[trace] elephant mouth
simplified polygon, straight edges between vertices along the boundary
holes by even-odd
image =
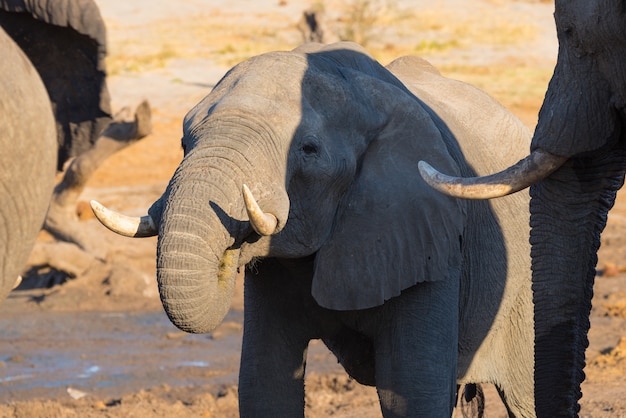
[[[218,286],[224,290],[230,287],[230,285],[239,271],[240,264],[240,249],[235,249],[232,248],[225,250],[218,264],[217,281]]]

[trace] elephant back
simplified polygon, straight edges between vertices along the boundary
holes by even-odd
[[[469,84],[442,76],[436,68],[421,58],[413,56],[406,56],[395,60],[386,67],[402,81],[409,90],[436,113],[454,136],[466,161],[478,175],[486,175],[503,169],[525,157],[529,150],[532,133],[519,119],[487,93]]]

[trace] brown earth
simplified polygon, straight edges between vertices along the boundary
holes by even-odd
[[[86,202],[93,198],[130,215],[141,215],[160,194],[183,155],[180,148],[181,122],[186,112],[206,94],[229,66],[242,59],[265,51],[294,48],[301,40],[296,24],[309,3],[302,0],[232,0],[217,8],[210,0],[158,1],[98,0],[107,25],[110,44],[109,81],[114,106],[135,105],[146,97],[153,104],[153,134],[110,158],[91,179],[78,207],[86,228],[101,241],[107,263],[94,263],[80,276],[50,287],[50,279],[25,284],[32,289],[14,291],[0,308],[0,417],[237,417],[236,385],[242,326],[241,285],[225,322],[210,335],[188,335],[173,328],[162,311],[154,278],[155,239],[130,240],[109,234],[92,217]],[[361,40],[383,64],[400,55],[419,52],[450,76],[471,82],[490,92],[532,128],[557,55],[551,2],[490,0],[385,1],[324,1],[328,28],[336,34]],[[610,216],[599,257],[600,273],[596,283],[581,416],[593,417],[626,416],[626,399],[621,396],[626,383],[626,289],[625,260],[626,199],[621,193]],[[380,417],[375,390],[361,386],[349,379],[322,344],[314,340],[309,351],[307,382],[307,417]],[[506,413],[493,388],[487,387],[487,417],[503,417]],[[364,13],[355,13],[365,3]]]

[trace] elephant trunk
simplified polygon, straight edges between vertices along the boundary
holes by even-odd
[[[623,185],[624,167],[623,133],[619,110],[615,108],[610,83],[600,75],[598,67],[592,56],[578,54],[568,46],[568,34],[559,29],[559,54],[557,64],[539,115],[539,119],[530,148],[567,157],[567,162],[549,176],[531,187],[531,226],[532,284],[535,314],[535,392],[537,417],[577,416],[580,407],[578,401],[582,395],[580,385],[584,379],[585,351],[588,345],[589,316],[601,233],[606,225],[608,213],[614,203],[617,191]]]
[[[173,324],[184,331],[196,333],[210,332],[222,321],[230,307],[238,269],[246,260],[240,260],[241,247],[247,239],[252,237],[264,218],[274,219],[273,227],[261,228],[268,234],[277,233],[287,219],[290,204],[282,182],[271,181],[272,178],[284,178],[284,173],[275,173],[279,164],[266,164],[272,157],[258,158],[263,149],[251,149],[249,145],[250,138],[239,140],[230,136],[223,138],[213,133],[214,138],[208,145],[195,148],[186,156],[174,175],[165,193],[148,212],[160,228],[157,249],[157,280],[162,303],[167,314]],[[253,205],[257,219],[251,223],[246,219]],[[261,197],[258,203],[244,184],[246,184]],[[247,190],[247,199],[242,194],[242,189]],[[267,210],[269,214],[264,213],[261,208]]]
[[[183,331],[197,333],[209,332],[219,325],[230,308],[239,261],[239,249],[233,248],[240,222],[230,216],[240,217],[242,208],[233,215],[228,206],[242,200],[240,194],[241,185],[236,185],[232,179],[208,179],[202,167],[185,168],[184,161],[166,192],[167,198],[157,203],[163,202],[157,250],[157,280],[162,304],[171,322]]]
[[[600,235],[606,224],[608,212],[613,205],[617,191],[623,183],[623,157],[606,153],[603,157],[571,160],[549,177],[531,187],[531,225],[532,285],[535,310],[535,396],[537,417],[577,416],[580,407],[578,401],[581,396],[580,385],[584,379],[585,351],[588,345],[587,333],[590,325],[589,318],[597,258],[597,251],[600,245]]]

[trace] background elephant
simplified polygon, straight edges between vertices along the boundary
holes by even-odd
[[[54,112],[59,145],[57,167],[61,171],[65,162],[91,148],[101,133],[111,122],[112,114],[106,80],[105,62],[106,50],[106,30],[98,8],[93,0],[0,0],[0,25],[20,47],[28,57],[38,72],[46,87]]]
[[[531,228],[533,283],[536,329],[535,371],[537,414],[543,417],[576,416],[580,410],[581,384],[584,379],[585,353],[588,343],[589,318],[600,236],[606,224],[608,212],[615,202],[616,194],[623,184],[626,165],[626,9],[624,2],[603,0],[585,1],[556,0],[555,5],[555,18],[559,43],[558,60],[546,94],[532,142],[530,156],[519,164],[524,170],[513,169],[491,176],[486,182],[490,184],[501,183],[502,177],[517,178],[511,171],[518,171],[522,174],[510,192],[531,185]],[[534,168],[546,167],[543,173],[535,175]],[[471,184],[483,184],[486,179],[474,179]]]
[[[463,83],[443,78],[431,65],[416,57],[404,57],[383,68],[354,43],[309,44],[290,52],[276,52],[255,57],[234,67],[185,118],[182,144],[185,156],[163,196],[149,210],[150,215],[139,220],[123,217],[93,203],[97,216],[115,232],[137,236],[158,233],[157,278],[164,309],[174,324],[187,332],[208,332],[220,323],[229,308],[237,271],[246,265],[244,334],[239,383],[241,416],[302,416],[304,409],[304,373],[308,341],[321,338],[353,377],[364,384],[376,384],[384,416],[450,416],[458,382],[495,382],[513,414],[530,417],[534,408],[532,374],[533,334],[528,233],[528,195],[518,194],[493,202],[456,200],[433,191],[414,173],[418,161],[426,156],[460,175],[483,174],[501,165],[529,146],[530,133],[519,120],[483,92]]]
[[[88,240],[78,223],[76,212],[76,200],[89,176],[104,158],[139,137],[146,135],[150,128],[150,116],[148,103],[143,104],[143,125],[112,119],[109,94],[106,85],[104,60],[106,52],[105,28],[97,6],[92,0],[0,0],[0,20],[2,63],[0,69],[2,146],[0,188],[0,238],[0,302],[6,297],[24,267],[38,232],[42,226],[57,238],[74,243],[83,249],[88,249]],[[52,190],[56,169],[61,170],[68,158],[79,156],[66,171],[63,180]],[[57,260],[62,256],[57,252],[51,256]],[[55,141],[48,141],[51,133]]]
[[[8,35],[0,28],[0,49],[3,58],[0,62],[0,130],[2,134],[3,150],[0,154],[0,239],[0,302],[10,292],[23,268],[45,216],[54,182],[57,152],[56,133],[52,111],[46,90],[39,76],[28,59]]]

